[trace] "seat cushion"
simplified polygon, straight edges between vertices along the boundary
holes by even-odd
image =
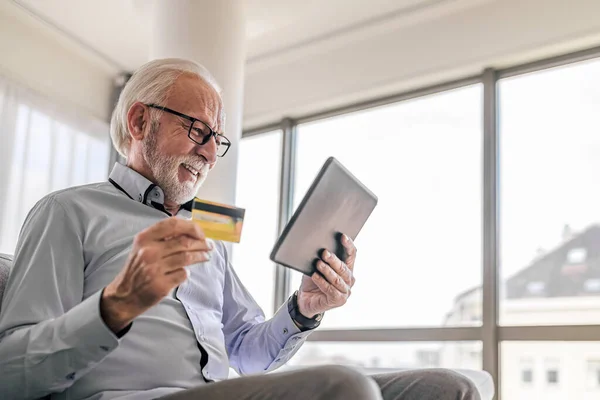
[[[455,369],[456,372],[460,373],[470,379],[475,385],[478,389],[482,400],[493,400],[495,393],[495,388],[493,380],[491,376],[488,372],[479,370]]]
[[[4,254],[0,254],[0,311],[1,309],[3,296],[5,287],[7,282],[10,269],[12,266],[12,256]]]

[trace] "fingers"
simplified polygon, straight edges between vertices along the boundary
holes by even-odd
[[[322,254],[322,258],[324,262],[328,264],[335,272],[335,273],[339,275],[347,285],[351,285],[353,276],[351,269],[344,263],[335,255],[326,250],[324,250]]]
[[[204,233],[200,227],[192,221],[183,219],[176,217],[172,217],[161,221],[151,226],[138,234],[135,239],[137,244],[152,241],[162,240],[176,236],[188,236],[194,239],[204,239],[205,237]]]
[[[343,234],[342,237],[341,242],[345,250],[346,259],[345,261],[349,268],[352,270],[353,268],[357,250],[355,246],[353,241],[347,235]]]
[[[336,290],[327,280],[317,273],[314,273],[311,277],[312,280],[315,284],[321,291],[327,295],[331,295],[330,296],[334,294]]]
[[[206,239],[196,239],[186,235],[184,236],[175,236],[156,245],[162,247],[162,256],[165,257],[181,252],[192,251],[210,251],[214,249],[214,242]]]
[[[210,253],[206,251],[188,251],[176,253],[164,258],[161,263],[166,274],[180,268],[194,264],[208,261],[211,257]]]
[[[318,269],[332,286],[339,291],[346,294],[349,293],[350,289],[349,282],[348,283],[342,278],[338,272],[334,271],[334,269],[320,260],[317,263],[317,267]]]
[[[174,286],[177,286],[184,282],[188,277],[188,273],[186,269],[184,268],[178,268],[180,269],[173,270],[166,274],[169,279],[170,279]]]
[[[317,273],[315,273],[310,277],[315,284],[326,296],[329,302],[338,306],[343,305],[347,301],[348,295],[341,292],[337,289],[330,283],[324,278]]]

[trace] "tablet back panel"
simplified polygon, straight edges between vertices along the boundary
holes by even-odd
[[[297,270],[311,276],[316,269],[315,263],[322,249],[326,249],[336,254],[342,259],[343,253],[339,241],[340,233],[344,233],[354,240],[377,204],[377,197],[359,181],[333,157],[327,160],[278,240],[271,254],[271,260],[277,263]]]

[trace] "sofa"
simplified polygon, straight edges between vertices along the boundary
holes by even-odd
[[[457,369],[456,371],[466,376],[474,382],[480,393],[482,400],[492,400],[495,393],[493,381],[490,375],[486,372],[482,371]],[[12,258],[10,255],[0,254],[0,313],[2,309],[2,302],[3,296],[11,266],[12,266]],[[391,371],[389,370],[372,370],[366,369],[362,371],[367,374],[371,374]],[[289,369],[284,367],[283,369]]]

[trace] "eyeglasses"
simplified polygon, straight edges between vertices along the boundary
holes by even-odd
[[[231,141],[224,136],[215,132],[204,122],[195,118],[168,108],[154,104],[146,104],[146,106],[170,113],[191,122],[188,131],[188,138],[199,145],[204,145],[208,143],[213,136],[217,145],[217,157],[224,157],[231,145]]]

